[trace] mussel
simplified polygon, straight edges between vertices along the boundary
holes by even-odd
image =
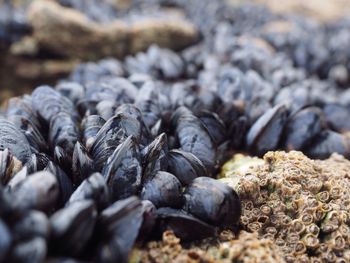
[[[137,194],[141,187],[142,173],[142,169],[139,149],[134,138],[135,137],[130,136],[118,146],[110,157],[107,161],[103,169],[102,173],[106,181],[111,193],[113,200],[123,199]]]

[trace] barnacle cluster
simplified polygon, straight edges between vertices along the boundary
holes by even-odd
[[[264,165],[257,161],[256,165],[249,163],[249,167],[244,174],[238,172],[224,173],[227,177],[221,180],[228,182],[232,179],[235,183],[233,186],[237,191],[242,201],[242,216],[240,222],[241,228],[249,232],[258,233],[259,238],[269,239],[275,243],[283,254],[286,262],[350,262],[350,230],[349,226],[350,196],[349,190],[350,184],[350,162],[340,155],[334,153],[328,160],[311,160],[300,152],[292,151],[288,152],[269,152],[264,155]]]
[[[237,239],[233,239],[229,241],[209,245],[208,248],[203,247],[209,241],[202,241],[200,246],[185,248],[181,246],[180,241],[170,230],[166,232],[164,232],[162,241],[149,243],[146,250],[134,250],[134,253],[131,262],[155,262],[159,263],[164,262],[221,262],[225,263],[234,262],[239,262],[246,263],[251,262],[284,263],[285,261],[282,254],[277,245],[273,243],[271,239],[260,239],[257,233],[250,233],[242,230]]]

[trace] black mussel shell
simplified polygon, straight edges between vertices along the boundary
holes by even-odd
[[[72,179],[73,183],[77,186],[86,178],[91,174],[94,172],[94,163],[92,159],[89,155],[87,151],[80,143],[81,142],[77,142],[74,149],[72,161]]]
[[[227,137],[227,129],[224,123],[216,113],[211,112],[204,110],[203,110],[197,114],[198,117],[203,124],[204,125],[216,146],[219,145],[225,141]]]
[[[335,104],[326,104],[323,108],[324,117],[325,117],[327,123],[330,127],[332,129],[336,131],[341,133],[350,131],[350,123],[348,120],[350,114],[350,110],[346,107],[341,105]]]
[[[267,111],[254,123],[248,132],[246,139],[246,143],[249,151],[260,156],[264,154],[268,151],[277,149],[284,126],[287,120],[288,113],[287,108],[283,105],[278,105],[273,108]]]
[[[168,150],[167,137],[165,133],[163,133],[158,136],[147,146],[141,151],[142,159],[143,173],[143,177],[146,178],[160,170],[166,170],[168,167],[168,155],[167,157]]]
[[[76,124],[72,118],[70,114],[61,112],[55,115],[52,119],[50,123],[49,137],[49,141],[52,148],[59,147],[63,149],[68,156],[72,156],[76,142],[79,140],[79,133],[78,128]]]
[[[97,114],[102,117],[102,118],[107,120],[114,116],[116,114],[114,114],[118,104],[114,101],[108,100],[103,100],[96,104],[96,106]]]
[[[179,180],[173,175],[167,172],[159,171],[145,181],[140,195],[143,200],[148,200],[152,202],[156,207],[172,207],[177,208],[181,207],[183,201],[182,190],[182,186]]]
[[[239,198],[236,192],[228,186],[214,179],[206,177],[200,177],[193,180],[193,182],[186,188],[184,193],[185,199],[184,210],[204,221],[217,226],[232,227],[236,225],[239,221],[241,213],[241,207]]]
[[[142,114],[140,110],[133,104],[121,104],[115,111],[115,115],[122,114],[125,116],[127,116],[135,119],[143,125],[144,125],[143,120]]]
[[[96,106],[98,103],[98,101],[82,99],[83,100],[79,100],[76,106],[78,113],[79,111],[80,116],[88,116],[95,115],[99,114],[97,112]]]
[[[284,136],[285,138],[283,142],[285,149],[290,150],[301,150],[311,142],[314,137],[321,133],[322,128],[324,128],[322,117],[322,113],[320,109],[316,107],[309,107],[297,112],[290,117],[285,127],[284,132]]]
[[[135,138],[137,142],[140,140],[141,134],[141,126],[139,122],[135,119],[128,116],[122,114],[118,114],[107,121],[103,127],[99,131],[95,138],[95,141],[91,147],[90,153],[94,160],[96,169],[101,170],[107,160],[112,154],[119,144],[123,142],[127,137],[131,135]]]
[[[140,144],[144,144],[148,143],[151,137],[149,128],[145,124],[143,119],[143,115],[139,109],[133,104],[122,104],[116,109],[115,113],[116,115],[120,114],[136,119],[141,126],[141,133]]]
[[[0,219],[0,256],[0,260],[2,263],[9,250],[11,245],[12,239],[11,234],[5,223]]]
[[[26,240],[36,237],[40,237],[48,240],[50,232],[50,226],[49,221],[45,213],[36,210],[32,210],[13,225],[12,230],[13,239],[17,242],[17,241]]]
[[[48,250],[46,241],[44,238],[40,237],[36,237],[26,240],[24,240],[16,244],[13,248],[10,255],[10,262],[33,263],[39,263],[43,262],[47,254],[47,250]]]
[[[36,119],[36,114],[33,108],[32,107],[32,100],[31,96],[25,95],[21,98],[17,97],[12,98],[8,100],[8,106],[6,110],[6,115],[8,118],[14,116],[19,116],[23,117],[31,122],[36,128],[40,130],[41,126],[37,118]]]
[[[78,255],[82,251],[93,234],[93,230],[97,219],[97,212],[93,201],[89,200],[83,200],[85,201],[73,202],[68,206],[57,211],[50,217],[51,231],[52,232],[51,237],[54,249],[61,253],[73,255]]]
[[[156,214],[156,210],[157,210],[155,206],[151,201],[147,200],[142,200],[143,221],[143,223],[139,233],[138,239],[141,240],[149,239],[156,223],[156,219],[157,215]]]
[[[242,147],[244,145],[245,141],[245,137],[249,128],[249,122],[247,116],[241,116],[236,119],[237,120],[232,121],[228,127],[228,137],[230,140],[231,147],[234,149],[238,149]]]
[[[43,170],[49,163],[51,161],[49,156],[44,153],[36,153],[32,154],[30,159],[26,162],[25,167],[27,167],[28,171],[29,175],[30,174]]]
[[[94,173],[84,180],[73,193],[67,203],[68,206],[71,203],[83,200],[93,200],[96,204],[98,210],[104,209],[108,205],[109,201],[109,193],[107,185],[103,176],[99,173]]]
[[[93,144],[96,136],[100,130],[106,122],[101,116],[97,115],[90,115],[83,119],[82,123],[83,137],[83,143],[89,151]]]
[[[168,161],[169,165],[168,167],[168,171],[176,176],[180,181],[183,185],[187,185],[191,183],[195,178],[200,177],[204,177],[208,176],[207,171],[203,164],[196,156],[191,153],[176,149],[174,149],[168,152]]]
[[[72,155],[70,155],[61,147],[60,146],[56,146],[54,149],[53,155],[54,159],[54,162],[66,172],[69,174],[70,172],[71,174],[72,164]]]
[[[59,188],[60,189],[59,204],[63,205],[70,197],[73,192],[74,187],[72,182],[70,178],[61,168],[54,163],[53,162],[49,162],[47,166],[46,166],[44,170],[50,172],[55,175],[58,182]]]
[[[135,197],[130,197],[116,202],[109,207],[102,211],[99,217],[98,225],[101,229],[100,236],[101,234],[104,240],[98,252],[98,262],[128,262],[129,253],[131,250],[139,234],[144,218],[144,210],[140,201],[140,200]]]
[[[161,208],[156,211],[157,215],[157,222],[155,228],[160,236],[164,231],[169,230],[173,231],[175,235],[183,241],[188,241],[199,240],[211,236],[215,236],[217,231],[215,227],[212,226],[184,211],[171,208]]]
[[[142,113],[143,119],[146,126],[150,131],[153,126],[154,126],[161,117],[161,110],[159,105],[156,101],[152,100],[144,100],[137,103],[137,105]]]
[[[73,103],[67,98],[63,96],[57,91],[48,86],[40,86],[33,91],[32,96],[32,106],[42,120],[48,125],[55,116],[60,113],[65,113],[71,116],[75,119],[78,119],[78,116],[75,110]]]
[[[339,133],[328,130],[325,130],[316,137],[308,147],[304,150],[307,156],[314,159],[325,159],[329,157],[333,153],[338,153],[346,157],[346,158],[350,158],[350,139],[346,136]]]
[[[15,115],[13,116],[9,116],[7,119],[15,125],[26,137],[31,147],[35,149],[36,151],[41,152],[46,152],[48,151],[48,147],[46,141],[38,129],[30,120],[23,116]]]
[[[119,228],[120,219],[127,217],[135,211],[139,210],[141,211],[142,205],[141,201],[137,197],[133,196],[128,198],[114,202],[108,207],[101,212],[98,219],[98,227],[100,227],[102,231],[100,234],[105,235],[113,235],[113,230]]]
[[[18,159],[24,164],[30,157],[32,153],[29,143],[24,134],[20,131],[19,131],[17,127],[10,122],[5,119],[0,117],[0,151],[7,149]]]
[[[47,211],[55,207],[57,203],[60,193],[58,180],[57,180],[56,176],[49,172],[45,171],[41,171],[31,175],[27,177],[17,185],[11,189],[12,206],[20,211],[32,209]]]
[[[85,91],[84,87],[80,84],[76,82],[65,82],[61,83],[56,86],[56,90],[61,93],[61,94],[69,99],[75,104],[84,97],[85,93]]]
[[[123,199],[137,194],[140,189],[141,185],[142,175],[142,169],[139,149],[133,137],[129,136],[126,140],[119,145],[107,161],[103,169],[102,173],[105,179],[110,190],[111,195],[113,200]]]
[[[123,103],[132,103],[138,91],[137,87],[127,80],[127,79],[115,77],[107,77],[97,83],[93,82],[87,84],[86,87],[85,99],[99,102],[103,100],[117,101],[122,104]]]
[[[206,129],[198,118],[193,115],[191,111],[184,107],[179,107],[175,112],[172,117],[172,121],[176,129],[176,133],[178,141],[179,141],[181,150],[192,153],[199,159],[200,159],[209,172],[214,167],[215,163],[215,150],[214,145],[211,138]]]

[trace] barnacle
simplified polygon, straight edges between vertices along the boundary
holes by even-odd
[[[350,181],[348,174],[350,167],[350,162],[338,154],[333,154],[328,160],[312,160],[308,158],[301,152],[292,151],[288,152],[269,152],[261,159],[245,157],[245,162],[250,164],[248,168],[240,171],[236,168],[242,163],[242,156],[235,157],[224,166],[222,174],[225,178],[221,179],[236,190],[242,200],[242,216],[240,224],[243,229],[256,235],[260,239],[268,238],[277,244],[287,262],[319,262],[323,260],[329,262],[348,262],[350,253],[346,253],[349,249],[350,234],[349,219],[350,197],[349,193]],[[267,220],[261,220],[261,216],[268,216]],[[235,184],[230,184],[230,180],[234,180]],[[255,199],[258,194],[259,198]]]

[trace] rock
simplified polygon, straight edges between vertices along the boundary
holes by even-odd
[[[198,33],[195,27],[190,23],[174,16],[142,19],[128,23],[122,20],[116,20],[107,24],[101,24],[91,21],[83,14],[75,10],[61,6],[55,2],[51,1],[38,0],[33,2],[29,8],[28,13],[28,19],[33,29],[33,37],[38,44],[40,48],[65,57],[94,60],[102,57],[111,56],[120,58],[129,54],[133,54],[146,49],[153,43],[160,46],[177,50],[182,49],[194,43],[198,38]]]

